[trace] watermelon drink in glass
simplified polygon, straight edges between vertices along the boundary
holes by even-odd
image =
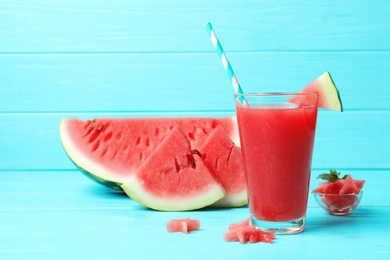
[[[245,173],[247,184],[250,215],[251,224],[267,231],[273,231],[279,234],[292,234],[302,232],[304,228],[307,207],[312,157],[317,115],[317,93],[261,93],[259,94],[235,94],[236,111]]]

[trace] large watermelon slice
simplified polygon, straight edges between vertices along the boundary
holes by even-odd
[[[339,93],[329,72],[324,73],[301,90],[301,92],[308,93],[317,93],[317,108],[323,108],[327,110],[332,110],[342,112],[343,110],[342,104]]]
[[[199,150],[201,153],[201,157],[217,178],[221,183],[227,193],[225,197],[212,205],[214,207],[237,207],[245,205],[248,203],[247,196],[247,192],[243,166],[241,149],[235,145],[229,137],[224,132],[221,127],[217,127],[211,134]]]
[[[135,174],[130,175],[126,182],[121,186],[129,197],[143,205],[152,209],[164,211],[182,211],[198,209],[214,203],[225,196],[225,191],[219,182],[213,175],[200,157],[198,150],[191,150],[191,146],[187,136],[180,128],[176,126],[171,131],[169,135],[163,140],[149,157],[137,169]]]
[[[61,141],[64,148],[69,157],[84,174],[93,180],[106,186],[117,190],[121,190],[120,186],[127,178],[135,172],[142,162],[146,160],[161,142],[169,133],[174,126],[179,126],[190,140],[192,147],[196,148],[201,146],[210,134],[217,126],[221,127],[233,141],[238,143],[238,134],[237,125],[235,117],[213,118],[184,117],[182,118],[102,118],[93,120],[65,119],[61,120],[59,129]]]

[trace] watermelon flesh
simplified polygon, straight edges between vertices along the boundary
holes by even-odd
[[[200,224],[199,220],[187,218],[183,219],[174,219],[170,221],[166,224],[166,228],[168,232],[172,233],[173,232],[180,232],[186,234],[187,234],[192,231],[198,231],[200,228]]]
[[[275,232],[269,231],[264,231],[249,224],[249,217],[239,223],[233,223],[229,225],[229,230],[224,235],[224,240],[228,242],[237,241],[242,244],[246,244],[247,242],[254,243],[260,242],[271,243],[276,237]]]
[[[353,179],[351,175],[348,174],[345,179],[340,179],[330,182],[321,182],[318,187],[313,190],[312,193],[336,194],[355,194],[353,195],[359,194],[364,185],[365,181],[363,180],[357,180]]]
[[[319,77],[313,81],[301,90],[301,92],[306,93],[317,93],[317,107],[335,111],[339,112],[343,111],[342,103],[340,97],[339,92],[335,85],[333,80],[329,72],[325,72]],[[297,103],[301,105],[301,103]]]
[[[199,150],[201,154],[201,157],[205,163],[213,173],[215,177],[219,180],[227,193],[225,197],[212,205],[214,207],[239,207],[248,204],[246,184],[243,167],[241,149],[235,145],[233,141],[227,136],[221,127],[217,127],[210,135],[203,145]]]
[[[190,141],[180,127],[176,126],[171,130],[169,134],[158,146],[154,151],[138,168],[135,173],[129,176],[125,183],[121,186],[128,196],[143,205],[149,208],[162,211],[182,211],[198,209],[212,204],[221,199],[225,196],[225,191],[218,180],[213,175],[200,157],[199,152],[191,149]]]
[[[313,190],[312,193],[315,193],[316,199],[322,208],[334,215],[346,215],[357,207],[360,202],[362,195],[362,189],[364,185],[365,181],[363,180],[357,180],[353,179],[351,175],[347,175],[345,179],[340,179],[330,182],[324,182],[320,183],[318,187]]]
[[[325,194],[325,195],[322,200],[327,206],[330,210],[339,209],[340,209],[344,212],[349,207],[352,205],[356,204],[354,203],[359,199],[355,196],[343,196],[332,194]]]
[[[220,126],[224,131],[234,142],[238,143],[238,134],[237,125],[235,117],[213,118],[200,118],[185,117],[181,118],[102,118],[93,120],[65,119],[61,120],[59,129],[62,144],[68,156],[85,175],[95,181],[106,186],[121,191],[120,187],[125,180],[136,171],[139,166],[146,160],[169,133],[174,126],[179,126],[185,134],[193,147],[200,147],[216,127]]]

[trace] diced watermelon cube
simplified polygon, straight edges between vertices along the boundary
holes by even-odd
[[[188,230],[191,231],[196,231],[200,229],[200,224],[199,220],[192,219],[186,218],[188,219],[185,219],[187,224]]]
[[[350,175],[346,175],[348,176],[343,180],[343,185],[340,190],[339,193],[340,194],[358,194],[360,191],[357,186],[355,182]]]
[[[365,183],[365,181],[363,180],[354,180],[355,184],[359,190],[360,193],[360,191],[363,187]]]
[[[249,231],[247,227],[243,227],[237,230],[236,231],[237,236],[238,240],[241,244],[245,244],[249,239],[250,233],[251,233],[251,229],[249,227]]]
[[[200,226],[200,224],[199,220],[189,219],[191,218],[187,218],[183,219],[174,219],[170,221],[166,224],[166,228],[168,232],[181,232],[187,234],[192,231],[194,231],[199,230]]]
[[[335,181],[331,182],[321,182],[317,188],[312,191],[314,193],[318,192],[316,193],[333,194],[338,194],[343,185],[343,184],[340,179]]]
[[[238,240],[236,231],[234,230],[230,230],[226,232],[223,237],[225,241],[229,242],[233,241],[237,241]]]
[[[263,231],[249,224],[249,219],[245,219],[245,220],[239,223],[233,223],[229,225],[229,230],[224,235],[224,240],[228,242],[233,241],[238,241],[243,244],[247,243],[248,241],[251,243],[263,242],[268,243],[272,243],[273,239],[275,239],[275,232],[269,232]]]
[[[246,219],[238,223],[233,223],[229,224],[229,228],[230,230],[234,230],[247,226],[249,226],[249,222],[250,222],[249,218],[246,218]]]
[[[271,244],[276,237],[275,234],[275,232],[261,232],[259,235],[258,239],[254,242],[263,242]]]
[[[343,209],[348,207],[352,205],[356,202],[357,198],[356,196],[347,196],[329,195],[325,195],[323,199],[322,198],[323,201],[328,207],[329,208]]]

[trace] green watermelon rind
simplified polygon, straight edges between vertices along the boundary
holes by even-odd
[[[225,192],[221,186],[217,182],[209,185],[209,187],[201,192],[197,194],[187,194],[190,196],[185,196],[179,195],[176,197],[171,197],[168,199],[164,197],[159,194],[154,195],[148,191],[146,191],[143,187],[142,181],[138,179],[136,175],[132,175],[121,187],[131,199],[149,208],[160,211],[170,211],[174,212],[179,211],[187,211],[194,210],[206,207],[213,204],[221,199],[225,196]]]
[[[110,181],[106,179],[101,178],[95,175],[94,175],[75,164],[75,165],[79,170],[82,173],[87,177],[93,181],[94,181],[107,187],[117,191],[122,191],[123,193],[123,189],[121,187],[121,185],[124,183],[118,182]]]
[[[75,166],[87,177],[92,180],[109,188],[120,191],[121,189],[122,181],[118,180],[114,178],[110,177],[109,173],[105,172],[104,168],[100,167],[94,162],[89,160],[78,151],[77,147],[73,147],[72,139],[67,134],[68,132],[64,129],[66,126],[66,118],[60,121],[59,131],[61,142],[64,149],[66,153]]]
[[[91,180],[107,187],[118,191],[122,190],[121,186],[126,179],[117,176],[113,176],[110,171],[99,165],[93,160],[91,160],[86,156],[77,148],[77,144],[74,143],[72,138],[69,134],[66,128],[69,121],[69,119],[60,119],[59,129],[60,137],[62,145],[68,157],[73,163],[80,171],[80,172]],[[239,141],[237,125],[233,123],[232,125],[233,129],[231,138],[233,142],[235,142],[238,147],[239,145]],[[129,169],[128,175],[132,175],[136,169]],[[232,123],[236,121],[235,117],[229,117]]]
[[[247,193],[246,189],[236,193],[232,193],[219,200],[211,205],[211,207],[218,208],[223,208],[240,207],[245,206],[248,204]]]
[[[301,92],[308,93],[316,92],[318,95],[318,107],[323,109],[336,111],[341,112],[343,111],[343,107],[339,92],[329,72],[327,71],[324,73],[301,90]]]

